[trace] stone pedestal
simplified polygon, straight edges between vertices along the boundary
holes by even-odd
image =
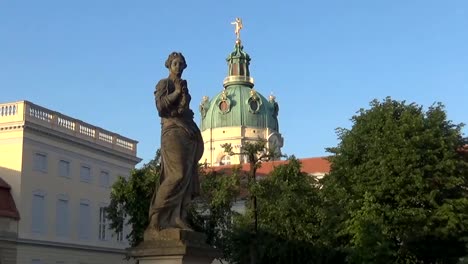
[[[220,252],[214,249],[206,243],[206,237],[204,234],[192,231],[176,229],[166,229],[159,232],[146,231],[144,241],[136,247],[130,249],[130,254],[138,260],[139,260],[139,264],[211,264],[215,258],[220,257]]]

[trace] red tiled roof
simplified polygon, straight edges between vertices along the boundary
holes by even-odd
[[[302,167],[302,171],[308,174],[316,174],[314,173],[326,174],[330,172],[330,162],[324,157],[315,157],[311,158],[298,159],[301,163]],[[232,173],[233,169],[238,168],[245,173],[249,173],[249,164],[244,164],[240,165],[224,165],[208,168],[208,170],[224,174],[228,174]],[[276,167],[287,163],[287,160],[279,160],[277,161],[263,162],[260,167],[257,171],[257,177],[262,177],[266,176]],[[238,198],[242,199],[248,196],[248,192],[246,188],[241,188],[240,193]]]
[[[0,179],[0,217],[5,217],[12,218],[18,220],[19,220],[20,216],[10,192],[11,188],[9,184],[5,182],[1,177]]]
[[[309,158],[299,159],[302,163],[303,168],[302,168],[304,172],[311,173],[329,173],[330,171],[330,161],[326,158],[328,157],[315,157],[313,158]]]
[[[465,145],[459,149],[459,153],[460,152],[464,154],[467,154],[468,152],[468,144],[466,145]]]
[[[309,174],[318,173],[328,173],[330,170],[330,162],[324,157],[315,157],[311,158],[307,158],[299,159],[301,163],[302,167],[302,171]],[[257,171],[257,176],[265,176],[269,174],[275,167],[280,165],[285,164],[289,161],[286,160],[280,160],[276,161],[263,162],[260,167]],[[241,165],[224,165],[213,167],[211,169],[218,172],[225,172],[229,171],[238,166],[240,166],[241,171],[248,172],[249,170],[249,164],[243,164]]]

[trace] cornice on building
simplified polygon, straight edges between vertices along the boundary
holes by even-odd
[[[136,164],[142,160],[136,156],[137,152],[137,141],[128,138],[82,121],[32,103],[28,101],[19,101],[8,103],[0,104],[0,131],[23,129],[27,131],[37,132],[56,137],[91,148],[98,151],[102,151],[122,158],[130,160]]]

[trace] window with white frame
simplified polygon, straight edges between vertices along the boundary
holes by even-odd
[[[83,182],[91,182],[91,167],[87,165],[82,165],[80,169],[80,180]]]
[[[108,188],[110,185],[110,176],[108,171],[104,171],[104,170],[100,172],[100,177],[99,182],[101,187],[103,187]]]
[[[82,239],[89,239],[90,235],[91,219],[91,211],[90,204],[88,200],[81,200],[79,206],[79,211],[78,228],[79,238]]]
[[[66,160],[59,160],[59,165],[58,163],[59,171],[59,176],[69,178],[70,176],[70,161]]]
[[[69,234],[69,204],[68,197],[64,195],[59,195],[57,199],[56,206],[56,235],[62,237],[67,237]]]
[[[124,235],[123,228],[121,229],[123,230],[121,230],[116,233],[116,240],[120,242],[124,241],[123,240]]]
[[[35,153],[34,154],[34,170],[45,172],[47,172],[47,153],[37,152]]]
[[[106,207],[100,207],[99,210],[99,228],[98,232],[99,232],[98,236],[99,240],[107,240],[107,226],[106,211]]]
[[[116,232],[116,240],[119,242],[123,242],[124,238],[124,230],[125,224],[123,224],[122,227],[122,229]],[[125,217],[123,213],[122,205],[119,205],[118,211],[122,212],[121,213],[122,218],[126,218]]]
[[[225,155],[221,158],[220,163],[220,165],[230,165],[231,163],[230,157],[229,155]]]
[[[32,208],[32,216],[31,218],[32,224],[31,228],[32,232],[42,234],[46,233],[45,232],[45,222],[46,224],[45,217],[45,193],[42,191],[36,191],[34,192],[33,192],[31,208]]]

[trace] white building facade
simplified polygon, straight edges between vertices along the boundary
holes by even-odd
[[[15,245],[16,258],[7,262],[0,257],[0,263],[36,264],[45,263],[95,264],[100,263],[126,263],[124,249],[129,246],[125,238],[128,230],[117,233],[111,231],[105,215],[105,208],[109,203],[111,186],[118,176],[126,177],[140,160],[137,156],[137,142],[133,140],[34,104],[26,101],[0,104],[0,177],[11,186],[11,192],[20,216],[17,226],[17,236],[0,238]]]

